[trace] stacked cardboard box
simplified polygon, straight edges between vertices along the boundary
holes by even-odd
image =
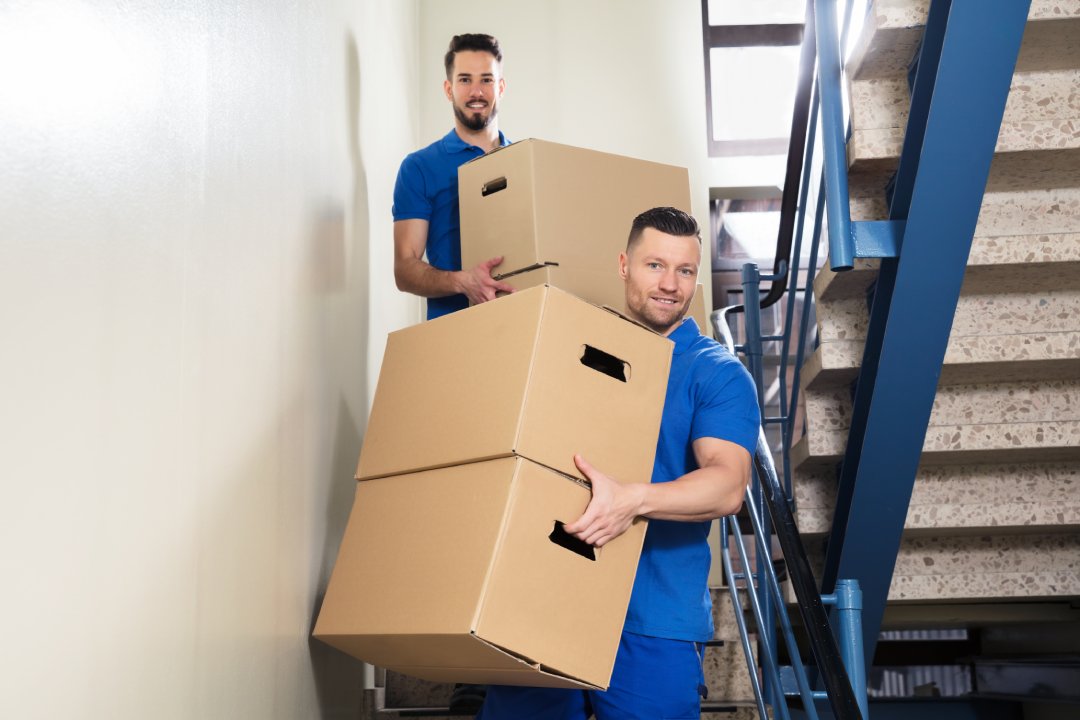
[[[689,211],[687,170],[538,141],[524,141],[490,154],[459,169],[463,265],[467,267],[502,254],[502,275],[517,293],[390,335],[357,472],[359,483],[354,506],[314,635],[367,662],[430,680],[563,687],[607,688],[645,532],[644,520],[599,550],[583,544],[562,529],[583,513],[592,495],[572,456],[577,452],[606,473],[625,482],[650,482],[671,357],[671,342],[598,305],[623,310],[624,294],[616,263],[634,216],[651,207],[668,204]]]
[[[611,312],[594,306],[555,288],[542,286],[390,334],[359,465],[356,502],[316,628],[315,636],[366,661],[428,679],[572,687],[607,687],[645,530],[644,521],[601,549],[586,547],[561,529],[584,512],[591,495],[572,457],[578,452],[612,476],[628,482],[649,482],[671,356],[671,342]]]
[[[556,286],[594,304],[624,310],[624,288],[617,272],[617,259],[625,244],[633,219],[644,210],[664,205],[692,212],[687,169],[532,139],[514,143],[461,166],[458,171],[463,267],[468,268],[492,257],[503,256],[497,277],[518,290],[545,283]]]

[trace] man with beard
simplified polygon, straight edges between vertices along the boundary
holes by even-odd
[[[714,634],[707,578],[710,564],[709,531],[712,520],[738,511],[743,501],[760,426],[755,387],[747,371],[722,345],[702,335],[694,319],[685,317],[696,286],[701,249],[698,226],[692,215],[667,207],[648,210],[634,220],[625,252],[619,256],[619,272],[625,283],[627,315],[675,342],[651,483],[619,483],[576,455],[575,464],[591,482],[592,498],[583,515],[564,530],[597,548],[620,536],[637,517],[650,518],[610,684],[605,692],[490,685],[480,720],[586,720],[592,712],[598,720],[698,718],[704,685],[702,658],[704,645]]]
[[[497,292],[513,292],[511,287],[492,278],[492,269],[502,261],[501,257],[492,258],[472,268],[462,269],[461,260],[457,167],[509,142],[498,129],[498,106],[506,85],[501,73],[502,54],[496,38],[483,34],[454,35],[444,59],[446,74],[444,91],[453,108],[454,128],[440,140],[407,156],[400,166],[395,188],[393,204],[396,284],[400,290],[428,298],[427,317],[431,319],[495,298]]]

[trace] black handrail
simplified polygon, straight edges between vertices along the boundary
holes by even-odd
[[[770,450],[764,438],[760,438],[754,460],[765,501],[772,519],[774,531],[779,539],[802,619],[810,641],[810,646],[834,713],[838,720],[859,720],[862,716],[847,671],[828,620],[828,615],[818,590],[794,517],[776,473]]]
[[[814,4],[811,0],[806,5],[805,19],[799,64],[799,74],[796,90],[791,132],[789,139],[785,177],[781,201],[780,218],[771,286],[768,292],[760,301],[760,308],[770,307],[783,297],[787,281],[787,274],[791,265],[791,252],[798,207],[808,124],[811,107],[811,98],[816,58],[816,42]],[[734,313],[743,312],[744,305],[735,305],[728,310]]]
[[[795,519],[777,475],[768,443],[761,432],[753,459],[763,497],[773,523],[773,530],[779,539],[799,609],[816,663],[835,715],[840,720],[861,720],[862,716],[846,668],[830,627],[828,616],[807,557]],[[732,311],[733,306],[721,309],[713,323],[723,343],[733,355],[735,351],[734,339],[726,319],[726,313]]]

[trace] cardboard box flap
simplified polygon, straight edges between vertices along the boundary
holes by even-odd
[[[532,272],[536,270],[548,267],[558,267],[559,263],[555,262],[545,261],[543,262],[539,262],[529,266],[510,271],[505,273],[493,275],[494,280],[503,280],[525,273]]]

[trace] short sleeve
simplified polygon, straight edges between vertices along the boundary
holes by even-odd
[[[691,430],[691,441],[704,437],[714,437],[740,445],[753,455],[756,449],[760,426],[760,415],[757,403],[756,391],[751,377],[742,364],[724,351],[719,349],[712,356],[711,368],[702,368],[698,371],[695,384],[696,404]]]
[[[394,189],[392,213],[394,221],[413,219],[422,219],[430,221],[432,214],[432,203],[428,196],[425,178],[420,161],[415,154],[411,154],[404,159],[399,169]]]

